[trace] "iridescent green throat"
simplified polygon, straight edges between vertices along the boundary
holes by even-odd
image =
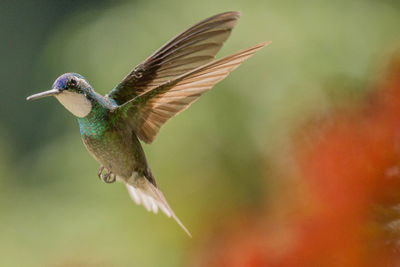
[[[102,136],[108,127],[110,122],[108,117],[109,115],[109,109],[101,105],[98,102],[94,101],[92,103],[92,108],[90,112],[86,117],[82,118],[78,118],[78,121],[80,129],[81,136],[83,137],[88,136],[86,137],[98,138]]]

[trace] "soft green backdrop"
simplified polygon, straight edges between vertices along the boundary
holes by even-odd
[[[286,157],[290,148],[290,134],[309,118],[350,102],[366,92],[368,83],[377,78],[387,55],[399,42],[400,6],[399,1],[319,1],[315,0],[297,1],[260,0],[148,1],[23,1],[1,0],[0,5],[0,95],[2,102],[0,109],[0,266],[183,266],[193,254],[204,235],[212,235],[212,224],[229,224],[225,216],[239,209],[252,209],[274,197],[279,188],[273,185],[280,158]],[[134,67],[164,43],[184,29],[209,16],[229,10],[242,11],[242,17],[219,56],[271,39],[273,44],[259,52],[182,114],[168,123],[151,146],[144,145],[154,175],[176,213],[192,232],[194,239],[189,239],[172,220],[162,215],[156,216],[133,204],[121,184],[102,184],[97,178],[98,165],[81,144],[76,120],[54,98],[26,103],[26,96],[49,88],[58,75],[67,72],[77,72],[85,76],[99,93],[106,93]]]

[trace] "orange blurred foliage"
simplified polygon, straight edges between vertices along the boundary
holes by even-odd
[[[306,127],[295,138],[293,151],[298,167],[291,182],[286,183],[280,200],[276,201],[276,207],[256,212],[245,212],[229,216],[229,224],[211,233],[206,241],[195,250],[190,266],[228,266],[232,267],[285,266],[400,266],[400,87],[400,51],[394,58],[381,82],[369,97],[367,102],[350,110],[335,111],[325,119]]]

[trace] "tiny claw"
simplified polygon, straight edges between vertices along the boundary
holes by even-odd
[[[104,170],[104,166],[100,166],[100,168],[97,175],[98,175],[98,177],[101,181],[102,176],[101,178],[102,174],[103,170]]]
[[[106,183],[112,183],[116,181],[116,176],[114,174],[113,175],[111,171],[107,172],[107,173],[103,175],[102,180]]]
[[[110,174],[112,175],[108,178],[111,178],[106,180],[108,181],[104,181],[107,183],[114,183],[116,180],[116,175],[114,174]]]
[[[104,181],[111,175],[111,171],[109,171],[102,176],[102,180]]]

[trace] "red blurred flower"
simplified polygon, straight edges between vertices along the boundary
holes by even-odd
[[[302,133],[303,138],[296,139],[294,152],[298,165],[298,169],[292,182],[286,185],[286,191],[292,202],[290,206],[277,204],[274,212],[269,210],[230,216],[229,222],[234,222],[213,233],[198,252],[192,265],[203,266],[329,266],[400,266],[400,108],[400,52],[392,62],[386,75],[378,88],[362,106],[351,110],[334,112],[326,119],[307,127]]]

